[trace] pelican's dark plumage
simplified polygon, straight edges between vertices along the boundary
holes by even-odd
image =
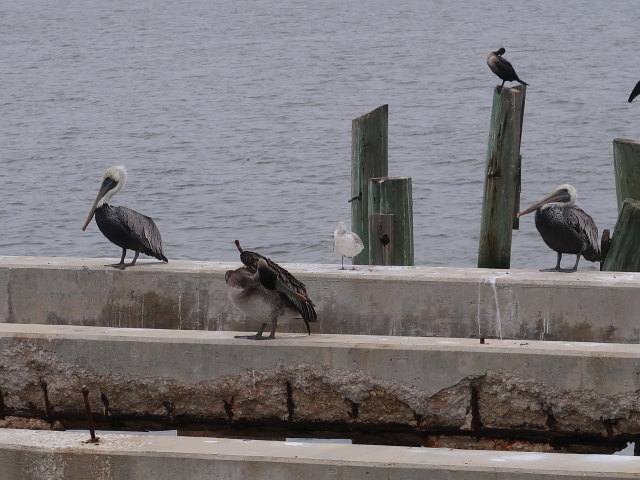
[[[240,252],[240,258],[244,266],[238,269],[226,271],[225,278],[228,294],[233,304],[249,317],[260,319],[269,319],[272,325],[270,335],[266,337],[261,336],[268,322],[263,322],[258,332],[251,336],[243,336],[238,338],[263,339],[274,339],[278,319],[281,315],[288,314],[302,317],[310,335],[310,322],[317,322],[317,315],[313,304],[306,291],[305,285],[285,269],[269,259],[257,253],[243,250],[236,239],[235,244]]]
[[[505,48],[501,48],[496,51],[490,52],[487,57],[487,63],[492,72],[498,76],[502,81],[501,89],[506,81],[516,81],[523,85],[529,85],[519,78],[510,62],[502,56],[505,52]]]
[[[161,235],[153,220],[149,217],[123,206],[112,206],[107,203],[126,183],[127,176],[126,169],[122,166],[108,168],[105,173],[98,195],[82,228],[84,232],[94,215],[99,229],[107,239],[122,249],[122,255],[120,263],[112,266],[122,269],[135,264],[139,254],[143,253],[168,263],[163,251]],[[126,266],[124,262],[127,250],[133,250],[135,254],[132,262]]]
[[[590,261],[595,262],[601,259],[598,230],[591,216],[575,205],[577,194],[576,189],[571,185],[563,184],[543,199],[518,214],[519,217],[535,210],[535,225],[545,243],[553,250],[557,252],[557,264],[554,268],[542,271],[553,271],[572,272],[576,271],[581,256]],[[574,266],[570,269],[561,269],[560,264],[563,253],[576,254],[577,258]]]
[[[640,80],[635,86],[630,95],[628,101],[630,104],[633,100],[633,99],[639,95],[640,95]]]

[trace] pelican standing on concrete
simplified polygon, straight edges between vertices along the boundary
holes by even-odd
[[[496,51],[490,52],[487,57],[487,63],[492,72],[498,76],[502,81],[501,89],[506,81],[516,81],[525,86],[529,84],[519,78],[510,62],[501,56],[505,53],[505,48],[501,48]]]
[[[545,243],[553,250],[557,252],[557,263],[555,268],[542,270],[547,271],[576,272],[581,256],[590,261],[595,262],[601,260],[598,230],[591,216],[575,205],[577,194],[576,190],[572,185],[565,184],[560,186],[543,199],[518,214],[518,218],[535,210],[535,225]],[[572,269],[561,269],[560,264],[563,253],[578,255],[575,264]]]
[[[347,230],[345,222],[339,221],[334,232],[334,251],[342,256],[342,263],[341,270],[344,270],[344,257],[351,258],[352,260],[352,270],[355,270],[355,266],[353,263],[353,258],[361,252],[365,248],[361,239],[356,233]]]
[[[163,261],[169,262],[163,252],[161,235],[153,220],[148,217],[126,207],[120,206],[112,206],[107,203],[126,183],[127,175],[125,167],[121,166],[115,166],[106,170],[98,195],[82,228],[83,232],[95,215],[97,226],[107,239],[122,249],[122,255],[120,263],[111,266],[121,269],[135,265],[140,252]],[[127,250],[134,250],[135,254],[132,262],[128,265],[124,263]]]
[[[269,319],[272,325],[269,337],[262,335],[268,322],[263,322],[258,332],[254,335],[235,337],[259,340],[275,338],[278,317],[285,315],[297,317],[301,316],[310,335],[310,322],[317,323],[317,316],[313,303],[307,294],[305,285],[285,269],[269,259],[257,253],[242,249],[238,240],[234,242],[240,253],[240,258],[244,266],[234,270],[229,270],[225,274],[228,295],[232,303],[243,312],[246,316],[257,319]]]
[[[631,93],[629,97],[628,102],[631,103],[636,96],[640,95],[640,81],[639,81],[634,88]]]

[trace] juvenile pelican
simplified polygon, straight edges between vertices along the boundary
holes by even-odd
[[[243,250],[238,240],[234,242],[240,253],[240,259],[245,266],[226,272],[225,277],[229,299],[247,316],[258,319],[270,319],[272,325],[270,335],[266,337],[261,336],[268,322],[263,322],[256,335],[235,337],[259,340],[275,338],[278,318],[283,315],[301,316],[310,335],[310,322],[317,322],[317,315],[313,304],[307,294],[305,285],[297,279],[285,269],[269,259],[257,253]]]
[[[112,265],[120,269],[135,265],[139,253],[143,253],[168,263],[168,261],[163,252],[161,235],[152,219],[126,207],[120,206],[113,207],[107,203],[126,183],[127,175],[125,167],[121,166],[115,166],[106,170],[101,186],[96,199],[82,228],[84,232],[95,213],[96,222],[100,230],[107,239],[122,249],[121,263]],[[126,266],[124,261],[127,249],[136,251],[132,262]]]
[[[600,260],[600,250],[598,230],[591,216],[575,205],[577,194],[576,190],[572,185],[564,184],[544,198],[518,214],[518,218],[535,210],[535,225],[545,243],[553,250],[557,252],[557,264],[554,268],[541,271],[551,271],[572,272],[576,271],[581,255],[588,260],[594,262]],[[561,269],[560,264],[563,253],[577,254],[575,265],[570,269]]]
[[[510,62],[502,56],[505,52],[505,48],[501,48],[495,51],[490,52],[487,57],[487,63],[492,72],[498,76],[502,81],[501,89],[506,81],[516,81],[525,86],[528,84],[519,78]]]
[[[639,81],[634,88],[631,93],[629,97],[628,102],[631,103],[635,97],[639,95],[640,93],[640,81]]]
[[[361,239],[356,233],[347,230],[345,222],[339,221],[334,232],[334,251],[342,256],[342,263],[341,270],[344,270],[344,257],[351,258],[353,263],[353,258],[361,252],[365,248]],[[355,270],[355,267],[352,262],[352,269]]]

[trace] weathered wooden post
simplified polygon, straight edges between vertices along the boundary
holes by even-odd
[[[494,93],[487,156],[478,259],[478,268],[510,268],[512,229],[519,225],[515,222],[519,203],[521,160],[520,147],[526,91],[525,85],[512,88],[504,88],[496,87]]]
[[[352,164],[351,187],[352,219],[351,230],[358,234],[364,243],[364,251],[354,258],[354,264],[362,265],[369,263],[369,221],[368,216],[369,178],[388,176],[388,105],[384,105],[357,118],[352,121]]]
[[[640,272],[640,245],[639,241],[640,225],[640,201],[628,198],[623,201],[622,208],[617,221],[608,252],[602,266],[602,270],[609,271]]]
[[[636,200],[640,200],[640,142],[631,140],[616,138],[613,142],[614,165],[618,212],[621,212],[623,202],[627,198],[631,198]]]
[[[370,265],[395,265],[395,261],[394,252],[391,247],[394,243],[394,215],[390,214],[371,214],[369,218],[370,230]]]
[[[617,203],[619,213],[613,236],[609,240],[609,231],[605,229],[601,242],[601,251],[602,255],[601,270],[606,271],[640,271],[640,265],[636,252],[640,250],[640,232],[637,228],[639,224],[637,219],[640,196],[640,142],[631,140],[616,138],[613,142],[614,167]]]
[[[412,183],[410,177],[383,177],[371,179],[369,185],[369,215],[370,229],[369,242],[370,264],[410,266],[414,266],[413,225],[412,194]],[[393,220],[384,217],[392,214]]]

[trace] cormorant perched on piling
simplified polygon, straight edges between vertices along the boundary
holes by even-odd
[[[516,81],[525,86],[529,84],[519,78],[510,62],[501,56],[505,53],[505,48],[501,48],[496,51],[490,52],[487,57],[487,63],[492,72],[498,76],[502,81],[501,89],[506,81]]]
[[[120,263],[111,266],[121,269],[135,265],[140,252],[168,263],[163,251],[161,235],[153,220],[149,217],[123,206],[112,206],[107,203],[126,183],[127,175],[125,167],[121,166],[115,166],[106,170],[98,195],[82,228],[84,232],[95,213],[96,222],[98,227],[105,237],[122,249],[122,255]],[[135,254],[132,262],[126,266],[124,262],[127,250],[134,250]]]
[[[301,316],[310,335],[310,322],[317,322],[317,316],[313,303],[307,294],[305,285],[297,279],[285,269],[269,259],[257,253],[243,250],[238,240],[234,242],[240,253],[240,258],[244,266],[237,269],[227,271],[225,275],[228,295],[233,304],[249,317],[258,319],[269,318],[272,325],[269,337],[261,336],[268,322],[263,322],[258,332],[254,335],[235,337],[259,340],[275,338],[278,318],[285,314],[292,315],[297,317]]]
[[[640,95],[640,80],[635,86],[631,93],[629,97],[628,102],[631,103],[636,96]]]
[[[601,259],[598,230],[591,216],[575,205],[577,194],[576,190],[572,185],[565,184],[560,186],[547,196],[523,211],[518,213],[518,217],[536,210],[535,219],[535,225],[545,243],[553,250],[557,252],[557,263],[555,268],[542,270],[543,271],[575,272],[581,256],[590,261],[595,262]],[[570,269],[561,269],[560,264],[563,253],[577,254],[575,265]]]

